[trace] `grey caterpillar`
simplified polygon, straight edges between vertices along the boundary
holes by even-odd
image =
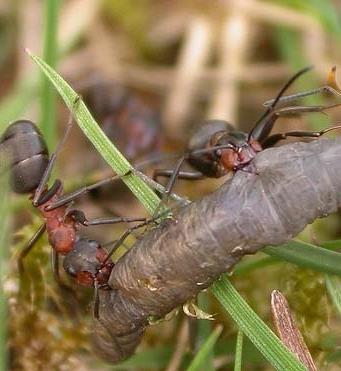
[[[253,161],[255,173],[239,171],[215,192],[179,210],[174,216],[174,220],[167,220],[135,244],[117,263],[110,275],[109,281],[110,291],[101,290],[100,295],[99,320],[94,319],[93,334],[94,352],[109,362],[119,362],[133,354],[143,335],[144,330],[151,318],[161,318],[206,288],[223,273],[232,269],[244,255],[253,254],[266,245],[280,245],[291,239],[317,218],[325,216],[338,210],[341,205],[341,138],[336,139],[322,139],[308,143],[294,143],[261,151]]]

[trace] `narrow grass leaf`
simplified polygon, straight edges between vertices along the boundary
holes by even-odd
[[[302,241],[293,240],[286,244],[278,247],[265,247],[262,251],[273,257],[284,260],[303,267],[330,274],[341,275],[341,253],[340,253],[316,246]]]
[[[63,99],[70,110],[73,111],[76,121],[84,133],[92,143],[100,154],[116,173],[121,176],[123,181],[130,189],[133,193],[147,209],[152,214],[159,202],[159,199],[153,191],[139,178],[130,173],[132,167],[129,163],[113,144],[106,136],[96,122],[82,100],[76,102],[79,97],[77,94],[63,78],[40,58],[27,51],[31,58],[46,75],[50,81],[55,87]]]
[[[235,358],[234,371],[241,371],[242,369],[242,363],[243,345],[243,332],[240,330],[239,329],[237,336],[236,349],[235,354]]]
[[[189,319],[189,327],[191,324],[196,327],[197,331],[193,331],[196,336],[195,337],[194,345],[194,349],[199,349],[210,335],[212,332],[212,321],[205,320]],[[197,298],[198,307],[207,313],[210,313],[210,298],[207,292],[201,292]],[[203,369],[206,371],[214,371],[215,369],[213,365],[213,361],[214,355],[213,349],[212,348],[210,354],[207,355],[206,360],[202,364]]]
[[[242,332],[247,336],[258,349],[272,365],[275,369],[279,370],[294,371],[306,370],[305,366],[298,361],[295,357],[283,344],[280,340],[270,329],[257,315],[239,294],[226,277],[222,277],[213,284],[211,290],[239,327]]]
[[[44,3],[44,29],[43,33],[44,37],[43,44],[43,55],[45,62],[55,69],[57,64],[58,50],[58,43],[57,39],[58,33],[58,21],[59,17],[60,0],[46,0]],[[57,127],[56,92],[47,78],[43,73],[42,77],[41,98],[41,122],[40,126],[41,128],[49,148],[54,148],[56,143]]]
[[[333,240],[329,241],[324,241],[321,245],[323,248],[331,250],[336,250],[341,248],[341,240]]]
[[[332,300],[332,301],[341,316],[341,280],[339,277],[330,275],[326,275],[325,277],[327,290]]]
[[[244,275],[256,269],[263,268],[270,265],[277,264],[283,261],[287,261],[296,265],[315,270],[321,272],[340,275],[341,253],[330,251],[341,247],[341,240],[328,241],[321,243],[321,247],[298,240],[293,240],[286,244],[276,247],[265,247],[262,251],[269,255],[245,259],[237,265],[233,272],[233,275]]]
[[[217,341],[222,331],[223,327],[221,326],[217,326],[210,335],[196,355],[187,369],[187,371],[196,371],[205,370],[204,366],[206,363],[207,359],[211,354],[215,344]]]

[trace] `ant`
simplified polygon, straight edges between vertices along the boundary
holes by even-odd
[[[237,130],[227,121],[219,120],[207,120],[189,142],[187,151],[178,161],[173,170],[160,169],[154,170],[153,179],[157,180],[159,176],[170,177],[158,208],[167,201],[177,178],[189,180],[197,180],[207,177],[219,178],[233,172],[240,170],[248,172],[254,172],[251,162],[260,151],[275,145],[280,141],[292,137],[308,137],[317,138],[332,130],[341,128],[341,126],[337,126],[318,131],[292,131],[270,135],[276,121],[279,117],[312,112],[324,113],[325,110],[341,105],[340,103],[326,106],[308,106],[294,105],[277,108],[278,103],[293,101],[303,97],[320,93],[325,91],[335,95],[341,95],[336,82],[336,67],[332,68],[328,76],[327,85],[308,91],[286,96],[283,95],[289,87],[303,74],[313,67],[305,67],[292,76],[279,92],[275,99],[265,102],[266,110],[255,123],[251,131],[247,133]],[[186,160],[196,171],[180,171],[181,167]]]
[[[63,263],[64,270],[74,279],[75,279],[77,284],[88,287],[94,288],[94,305],[93,312],[94,318],[99,319],[99,290],[113,290],[108,283],[112,270],[116,264],[111,259],[111,257],[114,253],[124,242],[127,237],[135,230],[151,224],[153,223],[158,224],[159,219],[169,213],[166,211],[153,218],[147,219],[140,223],[131,227],[124,232],[119,239],[110,244],[111,246],[109,252],[100,245],[98,241],[92,240],[85,237],[80,237],[75,244],[73,248],[65,257]]]
[[[108,81],[102,76],[94,75],[82,81],[82,96],[88,108],[92,113],[109,139],[115,143],[119,150],[123,152],[129,161],[134,160],[159,153],[163,140],[161,132],[162,127],[161,118],[156,106],[144,98],[139,93],[112,81]]]
[[[157,102],[145,96],[142,96],[140,92],[133,90],[114,81],[110,81],[97,73],[93,73],[79,82],[78,88],[80,91],[84,102],[105,134],[124,155],[127,160],[134,162],[143,160],[149,162],[149,167],[161,153],[161,148],[163,144],[162,125]],[[110,184],[110,188],[102,186],[100,191],[91,192],[90,196],[97,200],[105,200],[105,207],[101,205],[104,210],[111,211],[107,206],[107,200],[113,198],[113,193],[121,192],[121,188],[116,188],[117,192],[112,192],[112,184]]]
[[[21,275],[24,271],[23,260],[46,230],[49,242],[52,248],[52,267],[54,276],[57,282],[66,289],[59,276],[59,255],[68,256],[80,239],[77,230],[80,225],[87,226],[128,222],[144,221],[146,218],[113,217],[88,220],[82,211],[68,207],[75,198],[89,189],[89,187],[84,187],[68,198],[61,204],[48,209],[61,198],[63,193],[62,182],[57,179],[51,187],[47,188],[47,183],[58,155],[72,127],[73,121],[71,113],[64,135],[53,154],[49,156],[48,150],[42,134],[38,128],[31,120],[18,120],[7,127],[0,140],[0,154],[9,155],[9,168],[11,175],[11,186],[13,191],[20,194],[31,193],[32,205],[41,212],[44,222],[29,241],[18,257],[18,268]],[[96,184],[104,184],[114,179],[112,177]],[[110,268],[110,262],[106,260],[108,266],[103,267],[104,271]],[[98,259],[105,259],[102,251]],[[77,104],[78,97],[74,104]]]

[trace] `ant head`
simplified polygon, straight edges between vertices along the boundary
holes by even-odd
[[[260,144],[254,140],[248,140],[248,135],[239,131],[234,131],[230,132],[220,132],[216,133],[211,137],[210,146],[213,147],[219,147],[214,152],[214,156],[219,163],[228,171],[235,171],[240,169],[247,165],[255,157],[256,153],[262,150]]]
[[[76,279],[77,283],[81,285],[93,287],[96,279],[100,287],[106,287],[112,269],[115,264],[109,261],[103,264],[107,256],[107,252],[101,247],[97,241],[92,240],[85,238],[80,238],[75,244],[73,249],[65,256],[63,264],[65,270],[68,274]]]
[[[189,156],[188,161],[191,166],[206,176],[211,177],[216,177],[218,178],[227,174],[227,172],[219,162],[218,158],[213,151],[209,150],[212,145],[211,142],[213,137],[214,137],[219,133],[229,133],[234,130],[233,126],[226,121],[222,120],[206,120],[194,134],[189,141],[187,148],[190,155]],[[203,150],[207,149],[207,153],[197,153]]]

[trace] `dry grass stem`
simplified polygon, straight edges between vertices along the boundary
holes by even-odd
[[[185,38],[183,46],[178,58],[177,71],[175,76],[174,83],[165,102],[164,116],[166,133],[173,138],[179,139],[183,138],[184,126],[185,121],[188,116],[189,112],[192,107],[199,80],[200,75],[206,64],[211,50],[211,38],[212,34],[209,20],[201,17],[196,17],[190,22]]]
[[[61,10],[61,17],[60,15],[61,24],[59,28],[59,34],[60,46],[62,47],[66,45],[69,45],[78,40],[78,38],[91,30],[94,22],[97,18],[99,14],[101,8],[101,4],[99,1],[89,0],[76,0],[69,2],[65,2],[65,6]],[[83,16],[79,16],[80,13]]]
[[[27,0],[25,3],[18,7],[18,23],[19,27],[17,64],[18,62],[17,77],[19,81],[32,72],[32,64],[23,49],[28,47],[32,50],[41,50],[42,40],[42,9],[41,2],[37,0]]]
[[[309,371],[317,371],[317,369],[301,333],[296,324],[286,299],[282,293],[276,290],[274,290],[271,295],[271,310],[274,324],[280,338],[283,342],[297,357],[303,364],[305,364]]]
[[[185,352],[186,348],[188,344],[189,331],[188,320],[184,319],[181,325],[180,329],[178,333],[178,337],[176,343],[177,345],[166,371],[175,371],[179,370],[181,363],[182,358]]]
[[[240,88],[238,87],[239,83],[240,69],[245,63],[245,58],[249,45],[249,31],[250,23],[248,18],[241,10],[242,4],[249,0],[241,0],[233,8],[223,25],[221,32],[221,41],[218,49],[220,62],[218,69],[222,78],[217,80],[215,90],[209,110],[208,117],[224,119],[233,123],[237,122],[237,114]]]
[[[321,28],[321,27],[317,20],[311,16],[298,12],[287,7],[272,4],[268,2],[251,0],[242,4],[244,13],[257,20],[276,25],[276,26],[280,25],[295,29],[304,32],[308,29],[317,28]]]
[[[161,94],[165,94],[171,86],[175,78],[176,72],[172,67],[155,67],[151,68],[140,65],[130,65],[126,67],[126,73],[125,77],[127,85],[137,88],[142,88],[157,92]],[[283,64],[279,63],[255,63],[242,66],[241,65],[235,79],[240,83],[252,84],[257,83],[282,81],[292,75],[289,68]],[[225,73],[220,67],[206,67],[201,73],[199,77],[200,83],[198,87],[197,93],[199,97],[207,97],[212,94],[216,83],[225,77]],[[329,64],[324,71],[330,66]],[[79,61],[82,57],[82,56],[79,57]]]

